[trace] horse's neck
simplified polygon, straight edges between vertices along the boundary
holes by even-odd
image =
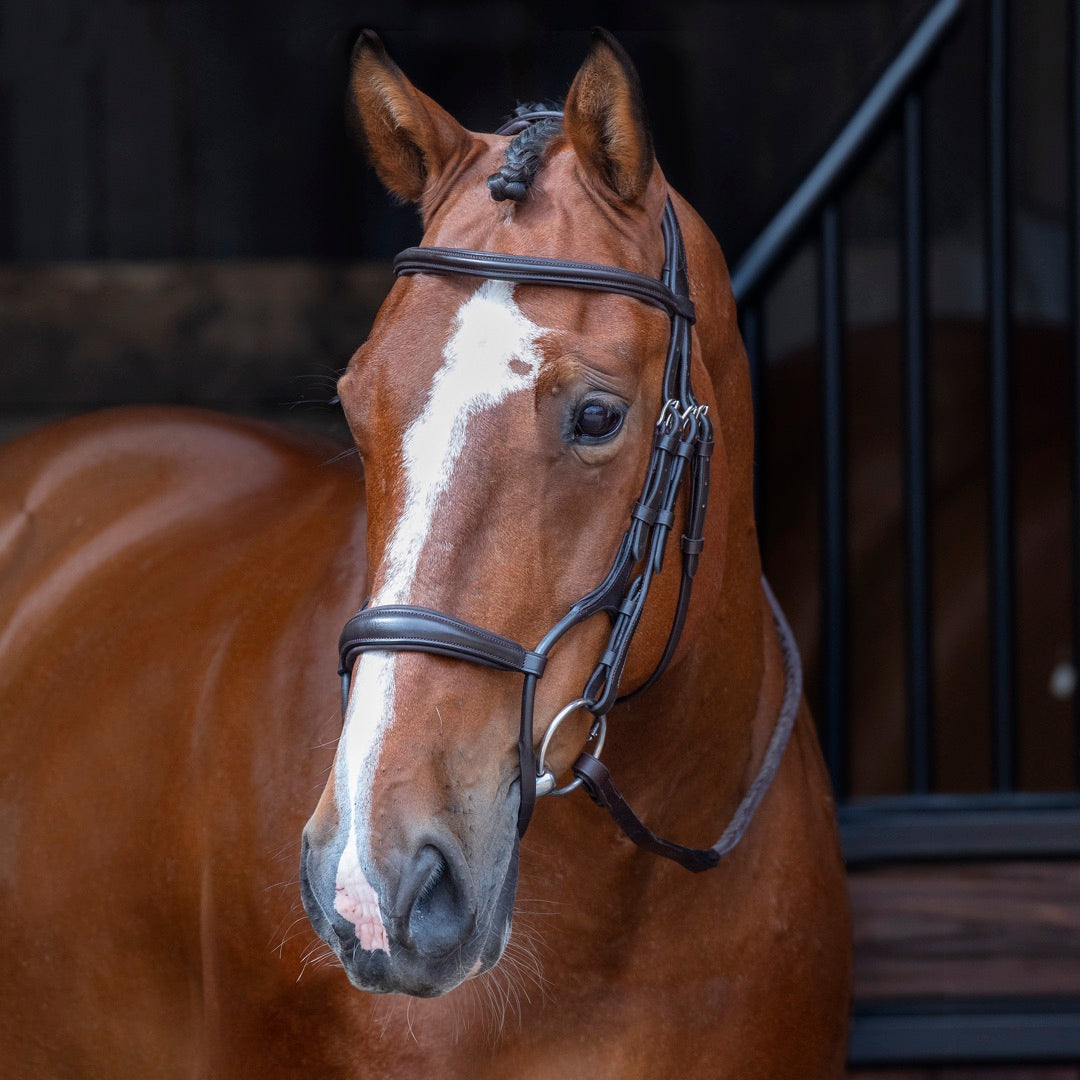
[[[729,544],[723,587],[712,608],[693,620],[693,635],[679,659],[651,691],[625,704],[625,715],[613,714],[609,769],[636,811],[666,837],[690,846],[709,846],[720,836],[757,769],[776,718],[773,714],[783,692],[783,677],[775,658],[775,638],[760,583],[760,571],[756,551]]]
[[[753,435],[749,375],[735,317],[726,268],[715,240],[693,210],[679,200],[679,217],[683,224],[698,309],[697,343],[717,396],[713,427],[717,437],[712,476],[713,509],[706,527],[706,551],[697,575],[687,627],[674,663],[652,689],[619,706],[612,712],[604,759],[614,780],[636,813],[661,836],[689,846],[706,847],[718,840],[760,764],[778,714],[785,684],[777,638],[761,583],[761,567],[753,518]],[[582,826],[598,811],[583,801],[567,800],[554,814],[544,807],[554,851],[571,860],[580,857],[594,876],[603,866],[613,875],[605,887],[610,896],[621,873],[640,878],[641,865],[626,843],[590,852],[581,845]]]
[[[717,389],[716,450],[713,461],[713,499],[717,502],[706,528],[706,552],[697,576],[688,621],[675,662],[650,690],[618,706],[612,713],[604,758],[614,780],[636,813],[661,836],[690,847],[710,847],[726,828],[737,805],[759,769],[777,718],[784,690],[783,665],[775,629],[761,583],[761,566],[753,520],[751,407],[744,355],[738,342],[732,343],[729,327],[703,332],[703,342],[725,349],[712,376]],[[641,872],[625,860],[626,844],[611,853],[633,875]],[[582,815],[596,812],[585,804]]]
[[[676,199],[687,248],[692,286],[699,315],[695,342],[713,385],[716,401],[711,415],[717,440],[712,467],[712,508],[705,531],[705,551],[697,577],[681,658],[647,695],[630,703],[636,737],[630,770],[681,778],[677,784],[656,784],[655,820],[682,823],[684,842],[701,847],[715,842],[757,769],[774,725],[784,687],[777,636],[761,583],[761,566],[753,513],[753,413],[748,366],[739,331],[726,265],[715,238],[691,207]]]

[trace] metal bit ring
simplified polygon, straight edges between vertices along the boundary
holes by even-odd
[[[546,754],[551,740],[561,723],[572,713],[590,704],[589,699],[583,697],[571,701],[553,718],[542,740],[536,764],[536,796],[550,795],[561,796],[569,793],[581,785],[580,779],[576,778],[562,787],[555,787],[555,776],[545,765]],[[596,738],[598,742],[592,755],[598,759],[603,749],[606,734],[606,713],[595,718],[588,735],[586,744]]]

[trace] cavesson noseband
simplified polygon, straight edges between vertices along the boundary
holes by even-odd
[[[339,644],[343,718],[347,708],[352,668],[360,652],[378,650],[430,652],[520,674],[524,677],[518,745],[520,764],[519,834],[524,835],[538,795],[566,793],[579,785],[608,810],[634,842],[694,870],[707,869],[738,841],[774,775],[801,698],[801,671],[791,635],[767,586],[785,656],[786,698],[764,762],[724,835],[711,849],[688,849],[657,838],[631,812],[598,759],[606,729],[606,714],[617,701],[624,665],[655,574],[660,572],[680,493],[689,483],[685,530],[681,538],[682,570],[678,601],[667,643],[656,668],[635,694],[652,685],[664,672],[674,655],[688,610],[693,580],[703,546],[713,437],[706,406],[696,401],[691,384],[691,329],[695,311],[689,293],[684,246],[674,208],[668,198],[661,221],[666,260],[659,280],[621,268],[581,262],[439,247],[412,247],[401,252],[393,262],[396,274],[469,275],[489,279],[619,293],[664,310],[672,322],[659,412],[642,489],[610,570],[601,584],[572,606],[533,649],[446,613],[415,605],[366,606],[345,625]],[[544,736],[538,761],[534,746],[535,689],[553,647],[570,628],[604,611],[613,623],[606,648],[578,698],[559,711]],[[573,766],[575,780],[560,789],[544,762],[548,743],[561,722],[579,707],[595,714],[589,740],[596,739],[595,753],[583,752]],[[523,122],[548,113],[514,119],[501,135]]]

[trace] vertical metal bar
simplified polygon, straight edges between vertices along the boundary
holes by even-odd
[[[1014,789],[1016,781],[1014,642],[1014,565],[1012,457],[1012,377],[1009,342],[1010,294],[1010,256],[1008,198],[1008,3],[1004,0],[988,0],[987,106],[988,124],[988,242],[989,432],[990,464],[989,521],[990,664],[994,783],[1000,792]]]
[[[1072,585],[1073,625],[1072,660],[1074,672],[1080,673],[1080,0],[1072,0],[1069,6],[1068,41],[1068,87],[1069,97],[1067,146],[1069,179],[1069,294],[1072,298],[1070,306],[1072,318],[1073,414],[1072,508]],[[1074,691],[1073,698],[1074,722],[1074,756],[1077,786],[1080,787],[1080,692]]]
[[[906,533],[905,593],[906,599],[906,675],[908,735],[908,781],[911,792],[927,793],[932,787],[932,651],[929,462],[930,428],[927,387],[926,272],[923,181],[924,167],[923,99],[920,91],[912,91],[905,100],[903,109],[902,154],[903,228],[902,295],[905,342],[904,390],[905,433],[904,438],[904,498]]]
[[[83,137],[82,142],[82,183],[72,211],[73,216],[80,219],[80,250],[83,258],[100,259],[111,255],[110,246],[108,183],[109,157],[102,151],[102,144],[106,142],[109,122],[105,72],[101,63],[93,62],[84,72],[82,82]]]
[[[844,330],[843,264],[839,206],[831,200],[822,211],[819,254],[822,420],[823,435],[822,528],[822,676],[824,715],[825,753],[837,798],[845,798],[848,788],[848,676],[846,428],[843,334]]]
[[[17,150],[13,144],[15,130],[12,95],[5,80],[0,79],[0,261],[16,260],[16,224],[17,204],[15,200],[15,171]]]
[[[754,507],[759,546],[764,550],[765,544],[765,481],[764,472],[766,464],[765,447],[765,382],[766,376],[764,346],[764,314],[761,301],[757,300],[742,308],[741,319],[742,336],[747,355],[753,396],[754,450]]]

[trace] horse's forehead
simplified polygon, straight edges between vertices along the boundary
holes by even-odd
[[[458,370],[486,370],[497,355],[502,363],[522,365],[516,354],[528,336],[544,371],[535,371],[550,382],[561,358],[569,355],[602,356],[601,366],[630,377],[635,358],[649,353],[644,339],[666,335],[664,314],[615,294],[485,281],[460,277],[420,274],[398,279],[396,300],[380,319],[372,341],[373,378],[382,382],[393,414],[400,405],[411,413],[419,406],[446,363],[447,347],[459,355]],[[658,228],[645,213],[624,214],[618,225],[576,177],[574,155],[568,146],[556,146],[522,204],[494,202],[484,181],[506,149],[499,144],[463,175],[428,224],[423,241],[425,246],[494,251],[600,263],[653,274],[659,270],[651,264],[664,256],[656,238]],[[524,324],[531,324],[531,331],[523,337]]]
[[[427,309],[432,329],[427,349],[430,360],[416,363],[419,395],[416,405],[429,412],[452,413],[495,407],[510,391],[527,389],[535,384],[544,355],[542,343],[549,330],[539,320],[529,319],[518,302],[515,283],[485,278],[466,295],[454,289],[450,303],[437,311]]]
[[[390,591],[403,594],[388,602],[405,602],[409,586],[403,580],[411,577],[438,506],[455,473],[473,417],[497,408],[512,395],[533,390],[538,380],[542,358],[538,345],[545,329],[527,318],[515,300],[513,283],[486,279],[459,305],[435,367],[402,434],[400,462],[404,472],[404,508],[395,528],[387,564],[400,566],[390,577],[399,583]]]
[[[660,183],[643,205],[615,207],[605,195],[583,183],[580,163],[568,141],[557,137],[547,151],[523,201],[494,201],[486,179],[503,164],[507,139],[491,136],[479,136],[489,146],[456,181],[426,225],[424,245],[504,252],[606,263],[650,274],[658,273],[663,259],[660,224],[666,187]]]

